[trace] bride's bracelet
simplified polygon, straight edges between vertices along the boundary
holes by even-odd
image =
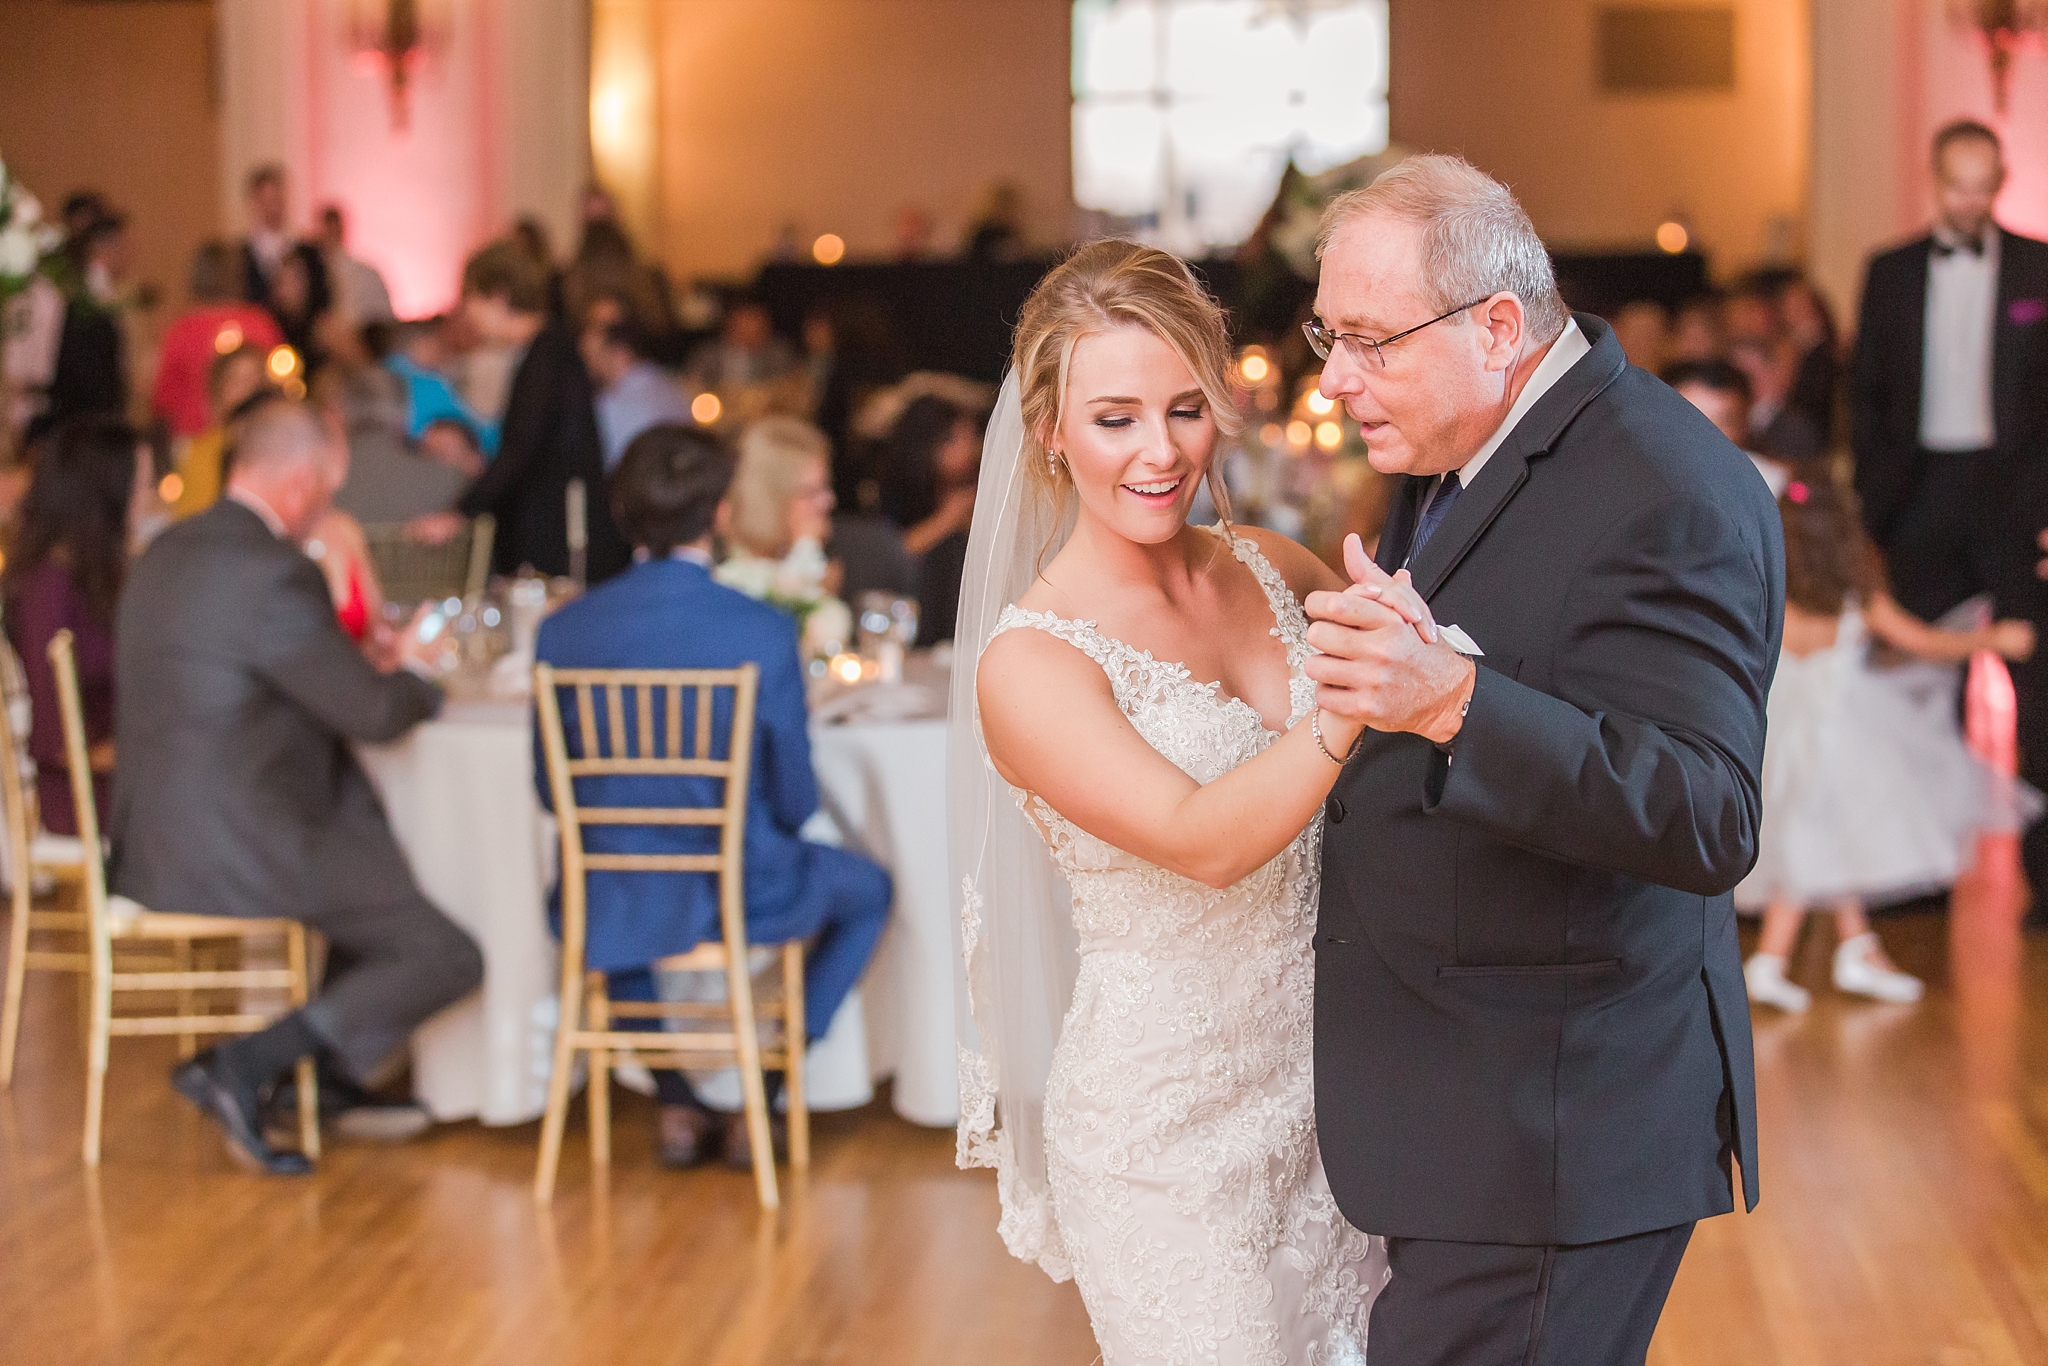
[[[1350,749],[1344,757],[1340,758],[1331,751],[1325,741],[1321,730],[1320,719],[1322,709],[1319,705],[1313,710],[1311,726],[1312,735],[1318,747],[1331,762],[1341,767],[1355,756],[1363,739],[1363,731],[1356,737]]]

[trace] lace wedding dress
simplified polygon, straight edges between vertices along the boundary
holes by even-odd
[[[1080,944],[1079,973],[1046,1081],[1044,1123],[1052,1237],[1029,1252],[1031,1212],[1005,1209],[1005,1238],[1058,1277],[1070,1270],[1085,1300],[1107,1366],[1329,1366],[1363,1362],[1367,1312],[1386,1276],[1382,1245],[1346,1224],[1328,1188],[1317,1148],[1312,1100],[1312,948],[1319,880],[1320,815],[1275,859],[1228,889],[1216,890],[1133,857],[1078,829],[1032,794],[1018,794],[1068,881]],[[1074,646],[1106,669],[1119,707],[1147,742],[1200,783],[1213,781],[1276,739],[1252,706],[1079,622],[1008,606],[995,630],[1041,629]],[[1291,729],[1314,706],[1303,613],[1282,579],[1251,542],[1219,531],[1264,587],[1291,668]],[[970,1093],[964,1111],[987,1108]],[[967,935],[977,933],[970,896]]]

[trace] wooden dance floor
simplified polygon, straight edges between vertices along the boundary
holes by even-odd
[[[317,1177],[279,1182],[244,1174],[165,1083],[169,1042],[115,1046],[103,1169],[88,1175],[78,1160],[82,1072],[73,986],[32,977],[22,1063],[13,1092],[0,1094],[0,1360],[25,1363],[360,1366],[889,1363],[893,1366],[1087,1366],[1096,1356],[1077,1295],[1007,1257],[996,1238],[993,1180],[953,1169],[951,1135],[904,1125],[884,1107],[819,1118],[816,1171],[778,1218],[758,1216],[749,1179],[719,1170],[674,1175],[654,1167],[647,1103],[621,1095],[610,1189],[593,1190],[577,1107],[556,1205],[540,1212],[528,1196],[537,1130],[451,1126],[407,1147],[331,1144]],[[1951,914],[1890,919],[1881,927],[1896,956],[1933,988],[1917,1008],[1848,1003],[1822,988],[1808,1017],[1757,1019],[1765,1201],[1757,1213],[1705,1223],[1692,1244],[1650,1359],[1657,1366],[2032,1366],[2048,1361],[2048,937],[2019,935],[2017,879],[2009,840],[1958,894]],[[1794,975],[1810,987],[1823,982],[1830,937],[1814,927]]]

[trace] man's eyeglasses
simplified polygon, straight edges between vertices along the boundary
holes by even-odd
[[[1488,295],[1452,309],[1425,322],[1383,339],[1374,339],[1361,334],[1337,332],[1330,329],[1320,319],[1312,318],[1303,324],[1303,330],[1317,358],[1327,361],[1339,343],[1348,343],[1353,357],[1369,369],[1385,370],[1387,362],[1383,349],[1437,323],[1453,317],[1487,300]]]

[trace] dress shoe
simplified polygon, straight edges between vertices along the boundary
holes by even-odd
[[[726,1127],[725,1118],[696,1105],[661,1105],[658,1118],[659,1160],[663,1166],[674,1169],[688,1169],[705,1163],[721,1145]]]
[[[313,1171],[313,1163],[301,1153],[273,1150],[261,1133],[261,1107],[254,1089],[222,1067],[217,1049],[209,1049],[175,1069],[171,1078],[174,1089],[221,1125],[232,1152],[268,1175],[305,1175]]]
[[[748,1125],[744,1113],[731,1115],[724,1134],[723,1159],[728,1167],[740,1171],[752,1171],[754,1165]],[[771,1112],[770,1121],[771,1150],[777,1161],[787,1160],[788,1134],[786,1117]]]
[[[1809,1008],[1811,999],[1808,992],[1789,981],[1784,975],[1785,961],[1783,957],[1758,953],[1745,963],[1744,974],[1749,997],[1753,1002],[1768,1005],[1791,1014],[1801,1014]]]
[[[421,1104],[410,1101],[386,1101],[348,1080],[321,1071],[318,1088],[318,1115],[323,1128],[348,1141],[397,1144],[417,1137],[433,1126],[433,1119]],[[297,1081],[289,1076],[275,1087],[265,1107],[266,1134],[297,1133]]]
[[[1924,993],[1924,983],[1885,961],[1881,944],[1875,933],[1864,933],[1840,944],[1834,957],[1833,982],[1841,991],[1895,1004],[1918,1002]]]

